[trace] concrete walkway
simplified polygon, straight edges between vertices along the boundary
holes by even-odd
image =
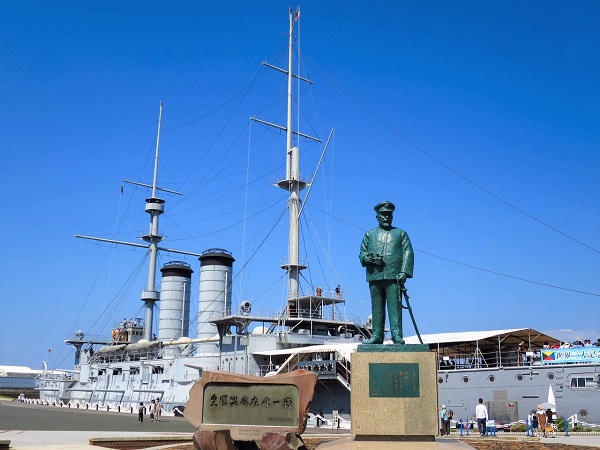
[[[0,428],[0,440],[11,440],[11,449],[18,450],[98,450],[99,447],[89,445],[89,438],[146,438],[154,436],[191,436],[195,429],[184,418],[166,417],[159,423],[146,422],[138,424],[136,415],[110,412],[90,411],[76,411],[72,409],[45,407],[0,401]],[[558,434],[556,438],[541,438],[541,442],[549,444],[567,444],[591,448],[600,448],[600,435],[584,436],[573,434],[567,437]],[[340,437],[350,436],[348,430],[338,430],[325,427],[308,427],[304,435],[322,435]],[[437,438],[441,440],[456,440],[452,438]]]
[[[586,446],[592,448],[600,448],[600,435],[588,436],[576,435],[562,436],[557,434],[555,438],[547,438],[541,437],[540,442],[547,444],[551,444],[555,443],[582,446]]]
[[[90,438],[147,438],[153,436],[189,436],[191,433],[151,432],[117,432],[95,431],[0,431],[0,440],[11,439],[11,450],[97,450],[101,447],[93,446],[88,444]],[[566,444],[591,448],[600,448],[600,436],[591,436],[571,435],[567,437],[563,435],[555,438],[541,438],[540,442],[547,444]],[[321,430],[307,428],[305,435],[316,435]],[[342,438],[348,434],[340,434],[334,436]],[[324,435],[331,436],[331,432]],[[446,438],[447,441],[455,440]]]
[[[21,450],[88,450],[93,449],[98,450],[103,447],[89,445],[89,438],[134,438],[156,436],[191,435],[188,433],[183,433],[127,432],[78,431],[17,431],[0,431],[0,440],[9,439],[11,442],[10,450]]]

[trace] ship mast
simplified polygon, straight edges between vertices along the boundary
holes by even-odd
[[[167,192],[172,194],[183,195],[179,192],[157,187],[158,169],[163,103],[160,102],[156,145],[154,163],[153,180],[151,185],[127,180],[122,180],[127,183],[151,189],[151,196],[146,199],[145,211],[150,214],[149,232],[140,238],[149,244],[144,244],[80,235],[74,235],[78,238],[148,249],[149,253],[149,263],[146,289],[141,294],[141,299],[144,303],[145,310],[144,331],[144,339],[153,340],[153,315],[155,303],[160,300],[160,293],[156,289],[156,269],[158,252],[162,251],[200,257],[202,254],[180,250],[160,247],[157,245],[165,238],[159,234],[159,216],[164,213],[165,200],[157,197],[157,191]]]
[[[299,281],[300,271],[307,267],[299,264],[299,207],[300,201],[299,192],[307,185],[300,180],[299,153],[299,147],[293,146],[292,125],[292,117],[293,97],[292,93],[293,85],[292,79],[293,67],[293,39],[294,19],[299,12],[295,14],[290,8],[289,18],[288,55],[287,88],[287,109],[286,144],[286,177],[284,189],[288,188],[289,194],[288,202],[289,212],[288,258],[286,266],[284,265],[288,273],[288,299],[293,299],[299,297]]]
[[[159,300],[159,293],[155,288],[157,249],[157,244],[165,238],[159,234],[158,223],[159,225],[159,217],[164,211],[164,200],[156,196],[159,153],[160,143],[160,136],[162,120],[162,111],[163,105],[161,101],[160,105],[156,145],[153,176],[152,193],[151,197],[146,199],[146,204],[145,211],[150,214],[150,222],[148,234],[142,236],[142,240],[149,243],[149,254],[150,258],[149,263],[147,285],[146,289],[141,293],[141,299],[144,303],[145,309],[145,317],[144,338],[148,340],[152,340],[152,334],[153,312],[155,302]]]
[[[284,70],[267,63],[262,64],[287,75],[287,120],[286,127],[281,126],[252,117],[251,120],[286,131],[286,179],[278,182],[276,186],[288,192],[289,223],[288,242],[288,253],[286,261],[282,264],[282,268],[286,270],[288,275],[288,300],[299,298],[299,284],[300,272],[308,266],[300,262],[299,253],[299,239],[300,191],[307,187],[308,183],[300,179],[299,147],[293,145],[293,135],[301,136],[321,143],[320,139],[293,130],[292,126],[293,122],[293,78],[313,84],[310,80],[293,74],[294,24],[298,21],[300,14],[299,7],[296,12],[289,10],[288,59],[288,69]]]

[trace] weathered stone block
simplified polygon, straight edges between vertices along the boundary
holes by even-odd
[[[214,441],[214,450],[232,450],[228,447],[230,440],[239,447],[242,441],[259,441],[266,437],[264,448],[270,450],[285,444],[285,448],[298,448],[296,436],[304,432],[308,418],[309,406],[312,400],[317,377],[315,373],[304,370],[299,370],[289,373],[267,378],[221,372],[204,371],[202,378],[196,382],[190,391],[190,398],[183,415],[199,430],[194,436],[194,445],[201,450],[213,450],[212,446]],[[227,438],[223,437],[228,444],[217,442],[221,437],[219,431],[227,431]]]
[[[437,376],[435,354],[419,346],[405,345],[383,346],[381,345],[359,346],[359,350],[352,355],[352,392],[351,396],[352,414],[352,431],[357,440],[369,441],[374,440],[403,441],[433,441],[437,431]]]

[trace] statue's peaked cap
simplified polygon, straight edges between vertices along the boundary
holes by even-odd
[[[388,211],[393,211],[395,210],[395,206],[392,202],[388,201],[384,201],[379,203],[374,207],[375,212]]]

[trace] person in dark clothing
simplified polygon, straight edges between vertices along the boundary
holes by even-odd
[[[549,407],[546,411],[546,423],[547,431],[550,431],[552,434],[551,438],[555,438],[554,431],[553,423],[554,423],[552,410]]]
[[[144,415],[145,411],[145,407],[143,402],[140,402],[138,409],[138,423],[143,423]]]

